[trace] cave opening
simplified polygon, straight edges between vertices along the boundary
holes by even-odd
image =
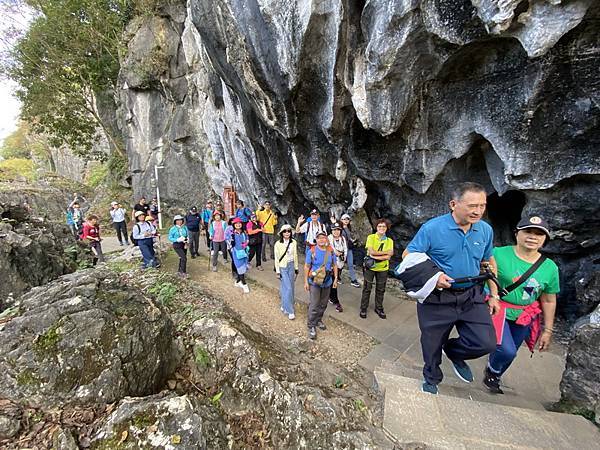
[[[495,192],[487,196],[487,219],[494,230],[494,242],[496,246],[514,244],[514,230],[521,217],[522,213],[527,201],[524,193],[516,190],[510,190],[501,195]]]

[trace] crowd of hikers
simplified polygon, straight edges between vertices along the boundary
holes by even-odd
[[[176,215],[168,232],[168,239],[179,258],[178,276],[187,278],[187,254],[193,259],[200,256],[200,240],[206,244],[210,271],[218,271],[219,259],[230,264],[234,285],[246,293],[250,292],[246,276],[251,267],[263,272],[267,261],[280,283],[280,310],[291,320],[295,319],[295,286],[298,275],[309,298],[307,320],[308,338],[317,339],[317,330],[326,331],[323,315],[330,303],[341,314],[344,310],[338,288],[342,282],[341,275],[346,270],[351,287],[362,288],[359,312],[360,319],[367,319],[372,289],[375,285],[374,314],[385,320],[384,300],[388,275],[400,279],[409,296],[417,300],[417,312],[424,363],[422,391],[436,395],[443,376],[440,366],[443,354],[449,359],[456,375],[466,383],[475,380],[467,360],[488,356],[483,382],[492,393],[502,394],[501,378],[511,364],[524,341],[532,351],[536,344],[541,351],[548,349],[553,328],[557,294],[559,290],[558,269],[555,263],[541,254],[540,250],[550,237],[549,227],[541,217],[526,216],[516,225],[514,245],[493,248],[493,228],[482,219],[486,208],[486,193],[484,187],[467,181],[456,186],[449,203],[450,211],[423,224],[402,254],[402,262],[396,267],[389,267],[394,253],[394,241],[389,235],[391,223],[382,217],[373,223],[374,231],[364,239],[365,256],[358,262],[356,250],[362,245],[352,228],[352,218],[349,213],[323,220],[316,209],[311,210],[308,217],[300,216],[294,226],[288,223],[279,224],[279,218],[268,200],[253,210],[237,199],[234,214],[227,218],[222,201],[208,201],[200,211],[195,205],[184,214]],[[155,255],[154,242],[159,236],[157,203],[141,198],[131,211],[132,229],[128,236],[125,209],[117,202],[112,203],[110,214],[120,245],[136,244],[142,252],[142,268],[158,267],[160,263]],[[103,261],[98,216],[90,215],[84,221],[80,206],[82,199],[76,194],[68,209],[68,222],[76,238],[87,240],[98,261]],[[455,327],[459,337],[450,338],[450,333]],[[357,266],[362,273],[362,285],[357,276]]]

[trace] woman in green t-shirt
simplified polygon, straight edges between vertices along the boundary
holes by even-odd
[[[539,339],[539,350],[544,351],[548,349],[552,334],[556,305],[556,295],[559,291],[559,283],[558,268],[552,260],[547,259],[523,282],[502,299],[502,306],[506,308],[506,315],[503,326],[502,339],[495,352],[490,355],[483,382],[492,393],[504,393],[500,387],[501,377],[512,363],[521,344],[528,338],[535,320],[529,320],[529,316],[539,317],[540,307],[543,318],[544,329]],[[547,224],[540,217],[523,218],[517,226],[516,237],[516,245],[494,248],[494,256],[498,270],[498,279],[502,287],[506,288],[518,280],[541,256],[539,250],[550,236]]]

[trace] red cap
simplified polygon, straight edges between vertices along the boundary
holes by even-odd
[[[242,223],[244,222],[240,219],[242,218],[237,217],[232,220],[232,224],[238,223]]]

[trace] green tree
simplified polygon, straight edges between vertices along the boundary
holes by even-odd
[[[56,147],[66,145],[75,153],[89,157],[92,146],[98,127],[102,128],[115,152],[124,155],[123,145],[119,136],[101,116],[98,110],[96,98],[101,95],[110,97],[115,90],[119,66],[119,59],[124,47],[121,41],[124,30],[134,11],[131,0],[23,0],[34,12],[34,17],[24,35],[19,38],[7,58],[3,62],[4,72],[19,85],[16,94],[22,103],[21,118],[30,123],[34,132],[48,137],[50,144]]]
[[[31,159],[38,162],[42,162],[52,171],[56,171],[55,161],[52,154],[51,147],[47,139],[31,130],[30,124],[24,121],[20,121],[16,130],[5,138],[0,149],[0,156],[5,159]]]

